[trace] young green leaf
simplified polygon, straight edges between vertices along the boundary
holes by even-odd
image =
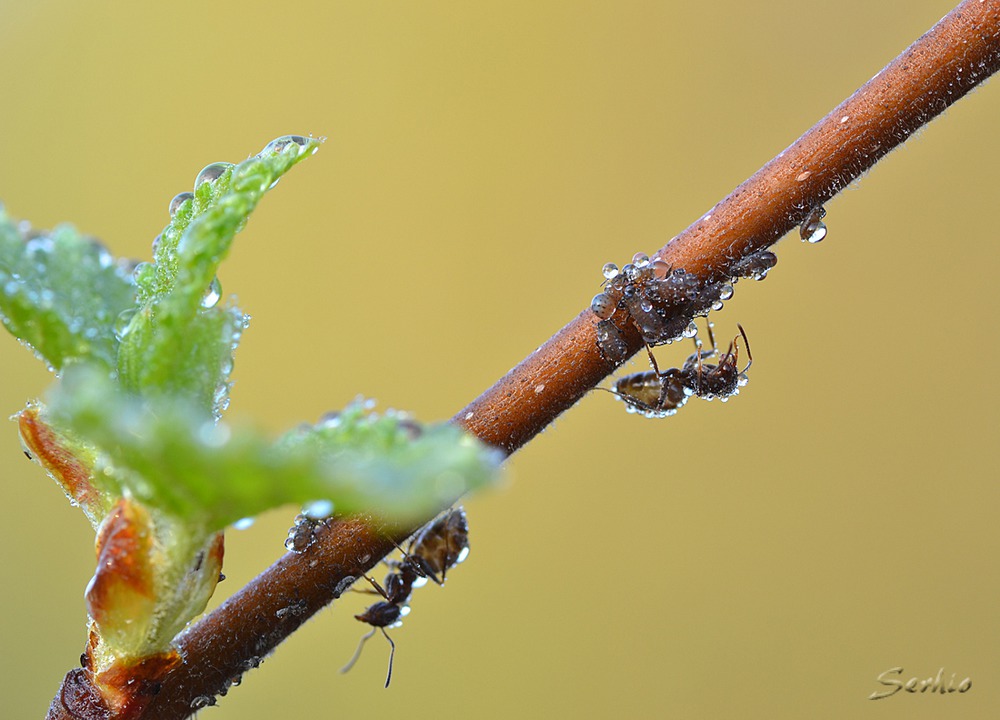
[[[234,350],[248,319],[235,306],[217,307],[221,291],[216,280],[216,271],[230,249],[234,237],[262,197],[286,171],[318,149],[320,140],[288,135],[272,142],[260,153],[235,166],[216,162],[200,172],[191,197],[178,196],[171,221],[158,238],[153,263],[136,270],[139,308],[124,330],[118,357],[119,379],[125,389],[139,394],[162,393],[187,396],[219,415],[221,411]]]
[[[135,305],[135,290],[125,269],[95,240],[82,236],[71,226],[63,225],[50,232],[38,233],[23,224],[15,224],[0,205],[0,319],[8,330],[36,353],[54,371],[59,372],[69,361],[80,360],[98,363],[110,370],[117,365],[118,341],[114,333],[116,317]]]
[[[481,486],[492,478],[500,459],[496,454],[451,425],[422,428],[395,414],[376,417],[357,402],[326,422],[292,431],[275,443],[254,429],[217,424],[209,413],[188,399],[160,397],[141,399],[121,393],[105,373],[83,366],[72,366],[50,397],[45,417],[58,428],[66,428],[104,453],[108,471],[137,499],[209,534],[245,517],[282,505],[329,499],[340,513],[363,511],[382,515],[386,520],[405,521],[425,516],[469,489]]]

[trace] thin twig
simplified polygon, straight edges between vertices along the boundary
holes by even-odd
[[[799,223],[811,209],[826,202],[917,130],[1000,68],[1000,0],[965,0],[864,86],[657,253],[664,261],[704,278],[720,278],[733,260],[769,246]],[[397,532],[392,540],[359,518],[338,521],[320,531],[315,543],[304,554],[288,554],[177,639],[184,663],[169,675],[142,717],[169,720],[184,718],[229,685],[230,681],[255,665],[310,616],[340,595],[353,579],[368,571],[413,529]],[[511,455],[614,370],[597,350],[593,315],[588,308],[451,420]],[[49,718],[71,718],[61,699],[78,690],[84,679],[79,670],[69,673],[50,710]],[[630,329],[625,336],[631,354],[642,346],[638,332]]]

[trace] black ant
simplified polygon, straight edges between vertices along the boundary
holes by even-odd
[[[341,670],[342,674],[348,672],[357,661],[367,640],[380,630],[389,643],[391,649],[385,687],[388,688],[391,680],[395,645],[384,628],[397,626],[409,611],[408,603],[414,588],[422,586],[429,578],[439,585],[444,585],[447,571],[464,560],[469,550],[467,520],[463,507],[450,510],[433,522],[425,526],[413,537],[402,561],[389,562],[394,571],[387,575],[384,588],[370,577],[365,577],[384,599],[369,606],[362,614],[354,615],[356,619],[372,626],[372,630],[363,636],[351,660]]]
[[[666,417],[674,414],[694,395],[709,400],[719,397],[724,401],[738,392],[739,388],[745,381],[745,374],[752,364],[752,356],[745,330],[738,324],[740,334],[731,341],[727,352],[720,355],[718,364],[708,364],[703,361],[719,353],[710,322],[708,328],[712,349],[708,351],[698,350],[688,358],[682,367],[669,369],[661,372],[650,349],[646,348],[654,370],[631,374],[619,379],[612,390],[608,390],[625,402],[629,411],[642,413],[648,417]],[[742,336],[748,357],[748,362],[744,370],[738,370],[738,338]]]
[[[717,397],[724,401],[737,393],[752,363],[752,356],[748,340],[742,325],[737,324],[740,334],[730,342],[727,352],[719,356],[719,362],[715,365],[703,363],[703,358],[710,357],[718,353],[710,322],[708,328],[712,349],[709,353],[698,352],[688,358],[682,369],[694,394],[704,399],[711,400]],[[738,369],[738,338],[742,336],[748,359],[747,365],[742,371]]]

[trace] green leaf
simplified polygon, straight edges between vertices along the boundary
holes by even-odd
[[[262,197],[286,171],[317,150],[321,140],[288,135],[269,144],[262,152],[235,166],[222,163],[211,164],[200,173],[193,193],[178,202],[170,222],[158,238],[153,263],[136,268],[139,308],[124,331],[118,358],[119,379],[125,389],[138,394],[163,393],[187,396],[218,414],[224,409],[227,378],[232,366],[232,354],[249,319],[234,306],[217,307],[220,293],[216,277],[217,268],[229,251],[234,237]]]
[[[243,518],[274,507],[329,499],[339,513],[372,512],[392,521],[409,521],[425,516],[464,492],[492,480],[499,461],[498,455],[455,427],[444,424],[423,429],[399,415],[376,416],[356,402],[334,418],[290,432],[275,443],[254,429],[217,424],[212,416],[189,400],[161,397],[141,400],[118,391],[113,381],[96,369],[73,365],[50,396],[46,416],[55,426],[68,429],[106,454],[107,469],[137,499],[209,534]]]
[[[0,205],[0,318],[6,328],[39,356],[54,371],[60,371],[69,361],[80,360],[98,363],[111,370],[117,364],[118,342],[114,332],[116,317],[135,304],[135,290],[123,265],[117,263],[104,247],[94,240],[81,235],[72,227],[63,225],[50,232],[38,233],[21,224],[15,224]]]

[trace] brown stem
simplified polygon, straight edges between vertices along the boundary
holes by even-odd
[[[705,278],[722,276],[730,262],[769,245],[794,228],[813,207],[823,204],[913,133],[1000,68],[1000,0],[965,0],[877,75],[656,254],[669,263]],[[306,554],[288,554],[177,639],[184,662],[169,677],[142,717],[173,720],[189,716],[201,701],[228,687],[230,680],[254,665],[315,612],[337,597],[353,578],[363,574],[394,548],[394,542],[356,517],[327,526]],[[613,368],[597,351],[593,314],[587,309],[452,419],[481,439],[512,454],[609,374]],[[74,694],[89,697],[80,687],[80,671],[70,671],[50,710],[49,718],[71,718],[63,699]],[[625,336],[632,354],[642,346],[638,333],[631,329]],[[410,532],[394,533],[400,543]]]

